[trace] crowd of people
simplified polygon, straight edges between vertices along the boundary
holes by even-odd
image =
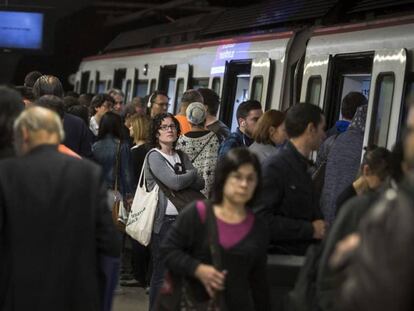
[[[368,101],[361,93],[353,92],[344,97],[341,106],[341,119],[327,131],[324,113],[319,107],[308,103],[297,103],[285,111],[263,110],[261,102],[249,99],[239,105],[236,112],[238,127],[233,133],[217,116],[220,105],[219,95],[209,88],[191,89],[184,92],[177,115],[170,114],[168,94],[157,90],[143,98],[136,97],[126,104],[123,92],[114,88],[106,94],[80,94],[70,91],[65,93],[59,78],[34,71],[27,75],[23,86],[0,86],[0,310],[44,309],[49,310],[111,310],[113,293],[125,286],[149,287],[149,310],[162,310],[166,282],[183,278],[180,297],[188,303],[217,303],[219,310],[271,310],[271,302],[266,270],[267,253],[306,256],[310,248],[318,247],[315,269],[313,303],[305,310],[390,310],[396,300],[401,311],[412,308],[409,292],[413,288],[411,282],[410,243],[414,238],[411,222],[414,218],[411,174],[414,158],[414,106],[409,106],[406,136],[392,151],[376,146],[367,146],[361,163]],[[143,183],[148,191],[158,191],[149,246],[142,245],[125,233],[131,206],[141,199],[135,190]],[[176,193],[187,190],[197,193],[200,199],[182,206],[174,197]],[[298,302],[306,305],[310,303],[307,297]],[[310,159],[317,150],[316,162]]]

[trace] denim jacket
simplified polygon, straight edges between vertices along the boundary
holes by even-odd
[[[241,147],[249,147],[254,141],[254,140],[243,133],[237,128],[236,132],[232,132],[229,137],[228,136],[226,140],[224,140],[219,149],[219,157],[223,156],[224,155],[230,150],[234,148]]]
[[[116,160],[119,140],[110,135],[94,143],[92,147],[93,157],[96,162],[100,164],[103,170],[103,175],[108,188],[109,189],[113,189],[115,184],[114,175],[114,171],[116,164]],[[132,194],[130,164],[130,150],[127,143],[121,143],[119,162],[118,183],[119,187],[119,191],[125,199],[127,194]]]

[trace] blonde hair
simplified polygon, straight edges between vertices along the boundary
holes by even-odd
[[[136,114],[131,115],[133,116],[128,117],[126,121],[128,125],[132,126],[133,132],[133,136],[134,142],[142,141],[146,141],[147,140],[149,135],[150,121],[149,117]]]

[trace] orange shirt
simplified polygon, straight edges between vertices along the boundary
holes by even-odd
[[[183,135],[191,131],[191,126],[186,117],[187,116],[181,115],[176,115],[175,118],[179,121],[180,125],[181,135]]]
[[[59,144],[58,146],[58,150],[59,152],[76,158],[81,159],[81,157],[75,152],[66,146],[62,144]]]

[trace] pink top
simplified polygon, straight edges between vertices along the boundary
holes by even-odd
[[[241,223],[233,224],[227,223],[223,221],[216,217],[217,223],[219,243],[224,249],[228,249],[234,246],[246,237],[252,228],[254,223],[255,215],[249,210],[245,219]],[[205,203],[199,200],[196,205],[200,218],[201,222],[205,224],[207,213],[207,207]]]

